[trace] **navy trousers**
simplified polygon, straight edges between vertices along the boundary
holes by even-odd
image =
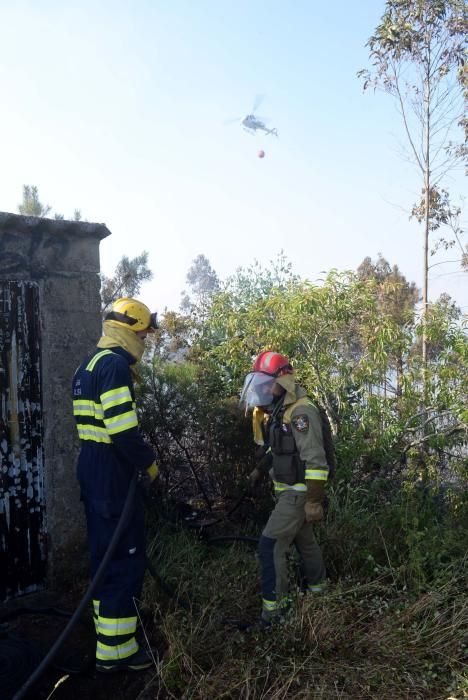
[[[114,662],[127,657],[139,649],[134,636],[137,623],[137,613],[134,599],[139,599],[141,595],[145,566],[145,535],[144,512],[141,497],[137,492],[133,509],[124,528],[113,555],[94,594],[94,617],[97,635],[97,658],[103,662]],[[94,577],[116,529],[119,519],[107,506],[85,499],[85,506],[88,534],[88,542],[91,560],[91,573]]]

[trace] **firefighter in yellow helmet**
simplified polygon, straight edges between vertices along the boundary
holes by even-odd
[[[142,481],[151,482],[157,475],[158,469],[152,447],[144,441],[139,431],[132,374],[144,351],[146,336],[157,327],[156,314],[152,314],[145,304],[133,298],[121,298],[114,302],[104,321],[103,328],[104,333],[93,352],[85,359],[75,373],[73,381],[73,409],[81,445],[77,468],[77,474],[86,513],[92,576],[96,572],[111,540],[123,509],[130,483],[136,471]],[[145,566],[145,536],[143,507],[141,489],[138,489],[131,513],[115,551],[95,594],[94,607],[94,620],[97,637],[96,656],[96,669],[101,672],[111,672],[117,670],[139,670],[149,667],[154,662],[146,650],[139,647],[135,634],[137,623],[135,600],[140,598]]]
[[[278,619],[289,606],[288,585],[287,553],[291,545],[295,544],[302,558],[310,593],[321,593],[326,587],[326,572],[321,551],[314,534],[314,524],[323,519],[324,487],[328,477],[329,467],[324,446],[323,425],[319,410],[307,396],[306,392],[295,380],[292,367],[287,357],[277,352],[265,351],[256,358],[252,371],[246,376],[241,396],[241,404],[253,409],[253,424],[254,440],[259,447],[257,451],[258,463],[250,477],[252,485],[265,473],[270,472],[275,489],[276,505],[260,538],[259,551],[262,573],[262,622],[268,625]]]

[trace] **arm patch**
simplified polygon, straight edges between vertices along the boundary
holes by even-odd
[[[308,416],[303,414],[295,417],[291,421],[293,426],[298,432],[303,433],[308,432],[309,426],[309,420]]]

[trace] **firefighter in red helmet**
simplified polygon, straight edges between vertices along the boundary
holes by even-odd
[[[305,389],[296,383],[292,367],[287,356],[269,350],[259,354],[254,363],[252,371],[246,376],[241,396],[241,404],[253,409],[253,426],[254,440],[257,445],[257,465],[250,476],[251,485],[255,484],[265,472],[269,472],[275,488],[276,505],[260,538],[259,551],[262,573],[262,622],[268,625],[278,620],[291,603],[288,594],[288,575],[286,555],[291,545],[295,544],[303,561],[309,593],[322,593],[326,585],[326,572],[321,551],[314,534],[313,525],[323,519],[324,488],[329,472],[324,442],[322,417],[317,407],[307,396]]]

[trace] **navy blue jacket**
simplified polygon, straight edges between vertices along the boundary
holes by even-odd
[[[139,432],[133,383],[130,367],[135,361],[132,355],[119,346],[110,350],[97,349],[78,367],[73,380],[73,409],[81,444],[77,468],[77,474],[81,489],[81,497],[99,513],[107,517],[118,516],[123,506],[131,479],[135,471],[146,470],[155,460],[156,456],[153,450],[144,440]]]

